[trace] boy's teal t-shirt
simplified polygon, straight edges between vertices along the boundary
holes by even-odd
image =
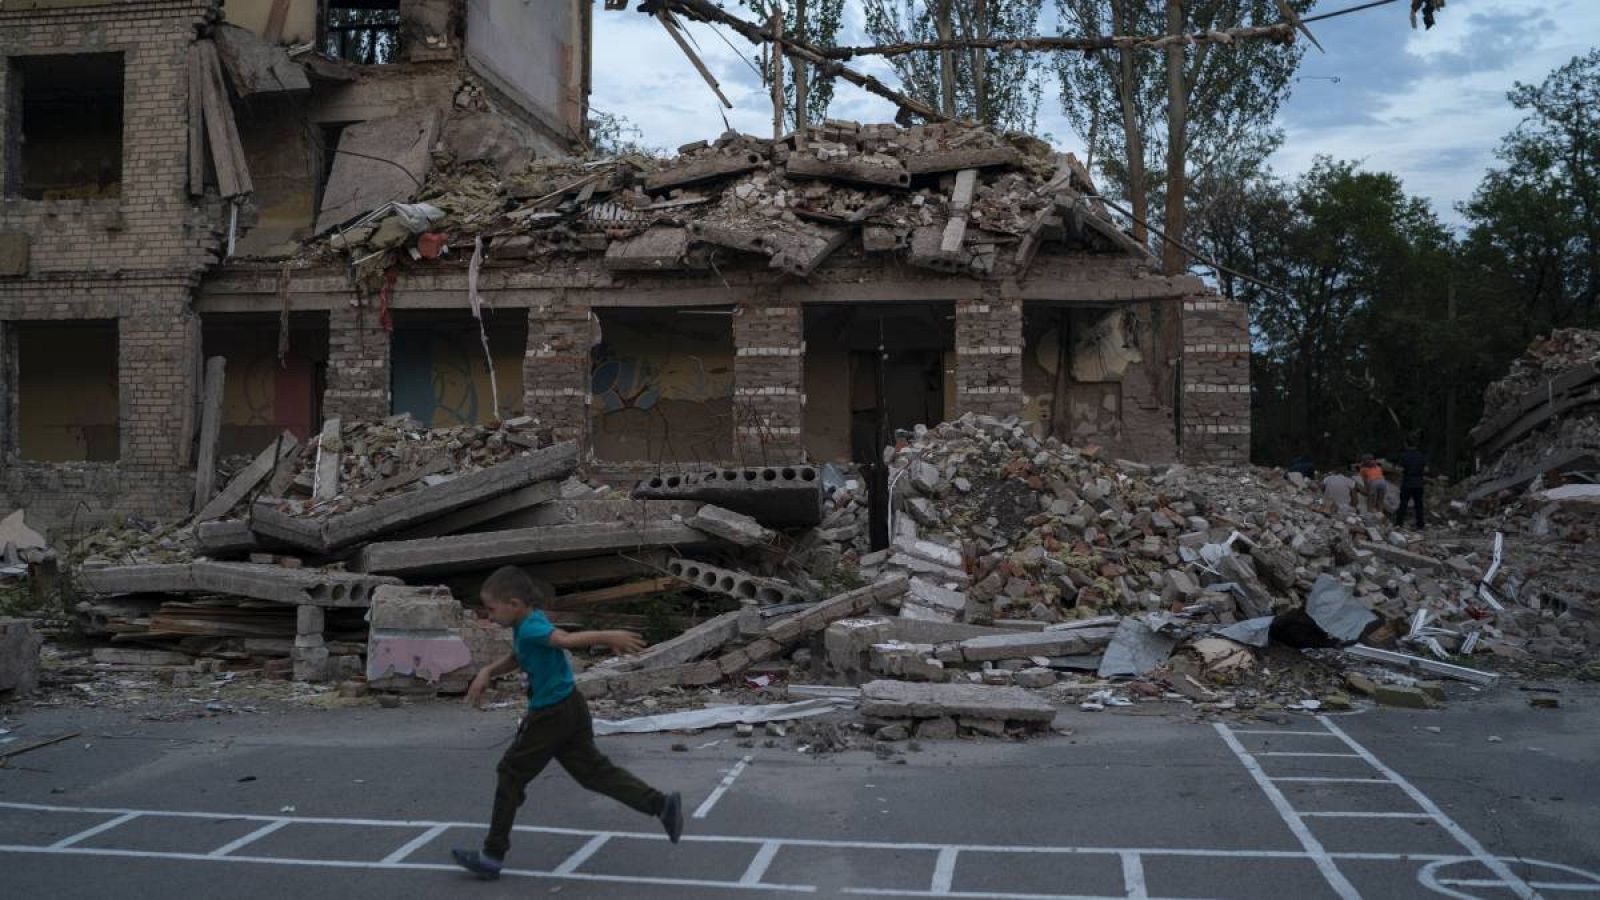
[[[521,669],[527,674],[529,694],[528,709],[536,709],[551,706],[565,700],[574,689],[574,678],[569,662],[563,650],[550,644],[549,639],[555,629],[542,611],[532,611],[518,623],[514,631],[514,651]]]

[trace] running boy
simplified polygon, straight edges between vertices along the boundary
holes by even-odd
[[[611,762],[595,745],[591,716],[582,694],[575,689],[573,673],[563,650],[605,645],[618,654],[636,653],[646,646],[637,635],[624,631],[567,632],[554,628],[540,608],[555,597],[550,585],[535,581],[519,568],[506,566],[492,573],[481,588],[481,598],[490,620],[513,629],[513,653],[479,671],[467,691],[467,703],[477,707],[492,679],[520,668],[528,675],[529,707],[511,744],[497,765],[498,779],[489,831],[481,851],[453,849],[454,861],[481,879],[492,880],[499,877],[517,810],[525,799],[525,788],[553,758],[583,787],[606,795],[660,821],[672,843],[679,840],[684,823],[679,793],[663,794]]]

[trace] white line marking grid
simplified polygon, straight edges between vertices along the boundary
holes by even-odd
[[[746,851],[751,858],[737,881],[586,871],[585,865],[630,840],[664,841],[663,834],[517,825],[516,832],[583,838],[579,847],[551,869],[504,868],[504,876],[739,891],[836,892],[849,895],[987,898],[1006,900],[1199,900],[1150,894],[1144,863],[1153,860],[1231,860],[1242,865],[1308,861],[1341,900],[1357,900],[1360,894],[1340,867],[1342,863],[1383,862],[1415,866],[1416,883],[1434,895],[1471,900],[1513,896],[1530,900],[1551,891],[1567,895],[1600,895],[1600,874],[1564,864],[1492,856],[1429,798],[1324,717],[1317,718],[1326,730],[1311,732],[1244,730],[1216,723],[1215,730],[1269,800],[1302,847],[1301,851],[1191,848],[1026,846],[863,841],[726,835],[685,834],[683,843]],[[454,829],[482,829],[482,823],[468,822],[227,814],[210,812],[80,807],[0,801],[0,825],[12,815],[86,814],[106,816],[101,822],[48,844],[0,844],[0,853],[87,856],[373,870],[454,872],[454,865],[407,861]],[[1374,772],[1361,782],[1392,785],[1397,804],[1410,800],[1409,810],[1298,812],[1277,784],[1307,781],[1307,777],[1274,777],[1243,740],[1262,734],[1314,736],[1331,739],[1325,752],[1361,758]],[[1102,858],[1122,874],[1123,892],[1109,895],[957,890],[961,863],[988,854]],[[771,882],[765,875],[786,849],[819,848],[841,851],[921,851],[928,854],[930,868],[926,889]],[[1462,853],[1361,852],[1330,851],[1315,834],[1316,822],[1364,818],[1430,820],[1461,846]],[[396,831],[394,849],[380,860],[320,859],[251,855],[244,851],[261,838],[300,825],[360,827]],[[219,847],[197,847],[190,852],[136,850],[113,847],[120,828],[161,827],[161,820],[196,818],[260,824],[256,829]],[[748,757],[736,765],[702,806],[707,813],[748,763]],[[1318,783],[1335,786],[1350,779],[1328,778]]]

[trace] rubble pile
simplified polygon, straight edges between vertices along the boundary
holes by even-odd
[[[307,251],[345,256],[376,290],[380,274],[402,254],[418,262],[452,254],[460,260],[522,260],[560,255],[593,260],[614,272],[710,271],[731,255],[804,277],[853,241],[861,253],[895,253],[913,265],[948,273],[1024,274],[1041,242],[1049,238],[1094,250],[1146,256],[1144,250],[1111,221],[1082,165],[1026,135],[938,124],[902,128],[831,120],[776,141],[730,132],[713,142],[697,141],[665,161],[635,156],[593,161],[537,161],[510,175],[477,163],[449,164],[432,172],[412,203],[389,203],[323,236]]]
[[[1600,330],[1562,329],[1535,343],[1512,366],[1507,375],[1486,389],[1483,418],[1470,434],[1483,467],[1468,484],[1467,501],[1504,500],[1532,486],[1536,489],[1553,487],[1571,479],[1591,483],[1600,475]]]
[[[1133,617],[1149,626],[1129,644],[1149,646],[1153,633],[1186,639],[1217,632],[1243,643],[1330,646],[1362,638],[1370,643],[1398,642],[1409,649],[1436,656],[1486,654],[1505,660],[1580,660],[1600,645],[1600,623],[1593,619],[1593,594],[1568,597],[1560,614],[1516,596],[1525,576],[1495,562],[1494,552],[1460,542],[1426,541],[1390,527],[1387,519],[1334,510],[1300,477],[1271,471],[1151,466],[1101,458],[1097,451],[1039,439],[1015,422],[971,415],[925,430],[888,454],[896,510],[893,547],[857,558],[864,579],[898,571],[912,578],[901,616],[946,622],[1057,629],[1110,616]],[[1314,608],[1319,591],[1328,595],[1330,615],[1361,615],[1361,623],[1348,634],[1333,633]]]

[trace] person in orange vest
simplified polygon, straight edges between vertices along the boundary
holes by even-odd
[[[1368,455],[1358,469],[1368,510],[1381,515],[1386,512],[1386,503],[1389,484],[1382,467],[1375,457]]]

